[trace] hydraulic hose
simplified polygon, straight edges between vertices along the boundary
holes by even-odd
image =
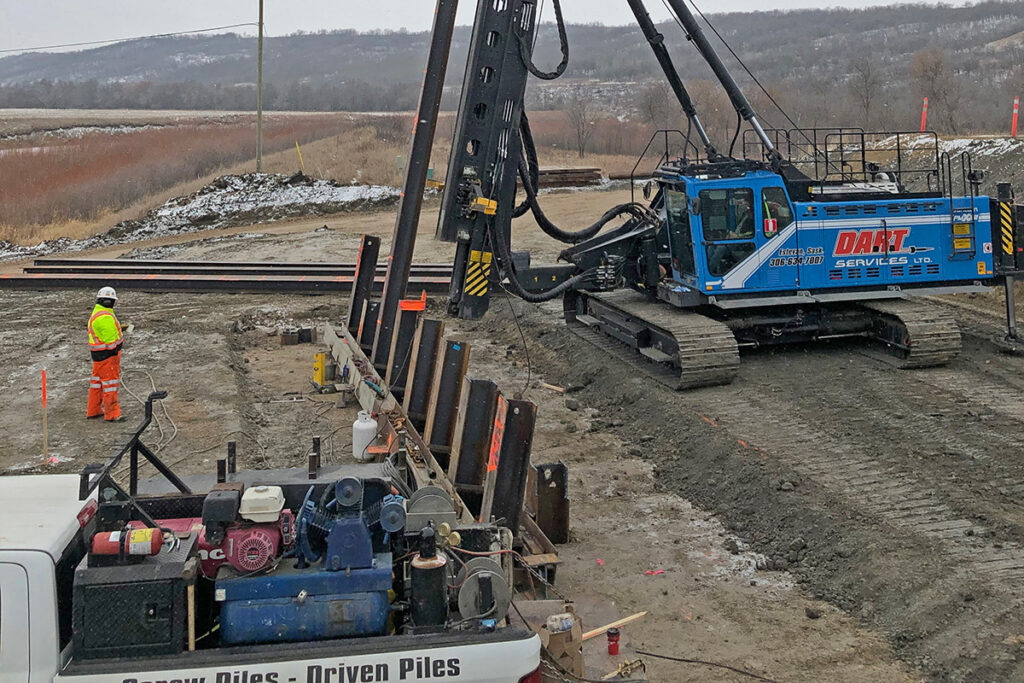
[[[537,188],[539,184],[539,162],[535,142],[532,135],[532,131],[525,111],[521,113],[520,134],[523,152],[526,156],[528,162],[530,179],[533,187]],[[518,218],[526,214],[530,209],[530,204],[528,200],[525,200],[513,209],[512,218]]]
[[[549,220],[538,202],[537,191],[539,180],[539,167],[537,151],[530,124],[525,112],[523,111],[520,128],[523,151],[518,162],[518,172],[527,198],[513,210],[513,217],[519,217],[525,214],[527,209],[531,210],[537,223],[548,236],[565,243],[575,244],[594,237],[601,229],[616,217],[627,214],[640,219],[653,219],[646,206],[635,203],[622,204],[612,208],[593,224],[577,232],[564,231]]]
[[[543,212],[537,199],[536,190],[529,181],[529,169],[525,159],[519,158],[519,175],[522,180],[528,203],[538,224],[547,235],[564,243],[575,244],[585,241],[594,237],[610,222],[621,215],[628,215],[640,219],[650,219],[647,208],[635,203],[628,203],[616,206],[607,211],[600,219],[588,227],[576,232],[571,232],[563,230],[551,222]]]
[[[510,245],[505,240],[501,230],[495,227],[493,221],[490,225],[492,242],[497,248],[497,252],[501,263],[505,266],[510,288],[513,293],[529,303],[543,303],[557,298],[576,287],[590,276],[590,272],[583,272],[572,277],[551,289],[536,293],[527,291],[519,281],[514,269]]]
[[[515,35],[518,41],[521,59],[530,73],[541,80],[554,80],[561,76],[567,68],[569,60],[569,45],[561,9],[560,0],[553,0],[562,57],[561,61],[552,72],[542,72],[532,61],[532,46],[528,42],[520,29],[515,30]]]

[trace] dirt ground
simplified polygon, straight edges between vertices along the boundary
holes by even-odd
[[[533,462],[565,461],[570,469],[572,542],[562,548],[557,588],[569,595],[612,601],[621,615],[649,609],[650,615],[625,629],[634,646],[663,654],[722,662],[779,681],[1021,681],[1024,622],[1019,609],[1024,590],[1022,422],[1024,418],[1024,360],[998,351],[997,299],[978,296],[954,308],[966,334],[964,355],[945,368],[901,372],[847,343],[745,353],[739,377],[729,386],[682,393],[671,392],[566,332],[556,303],[535,307],[498,298],[482,322],[447,321],[449,333],[472,345],[470,375],[492,377],[506,394],[522,391],[539,406]],[[154,386],[171,392],[148,441],[182,472],[212,468],[230,438],[238,441],[241,461],[249,467],[301,465],[315,436],[323,437],[328,461],[346,458],[353,412],[309,392],[314,346],[281,347],[271,329],[290,322],[313,324],[342,318],[345,297],[150,294],[121,291],[120,317],[135,324],[124,359],[126,386],[141,397]],[[122,392],[128,422],[112,425],[83,419],[89,369],[84,329],[92,292],[0,292],[8,323],[0,331],[0,384],[7,399],[0,408],[0,465],[7,473],[70,472],[110,456],[142,415],[141,404]],[[130,246],[131,256],[218,260],[352,261],[362,232],[391,237],[392,211],[255,226]],[[562,225],[580,225],[629,195],[621,191],[552,194],[544,199],[549,216]],[[726,670],[647,659],[652,681],[750,681]],[[449,261],[452,247],[432,240],[438,207],[426,205],[416,260]],[[46,368],[49,380],[49,443],[58,463],[41,465],[39,372]],[[539,260],[552,258],[559,248],[523,219],[513,232],[517,248],[532,248]],[[541,381],[576,390],[564,396],[541,387]],[[111,257],[129,249],[109,248],[93,255]]]

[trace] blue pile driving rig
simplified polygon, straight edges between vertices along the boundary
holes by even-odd
[[[529,73],[546,80],[561,76],[568,62],[568,46],[559,1],[553,1],[564,58],[553,72],[544,72],[531,61],[539,8],[536,0],[479,0],[437,235],[457,244],[449,310],[462,318],[478,318],[487,311],[491,290],[497,286],[534,303],[564,298],[565,319],[572,330],[638,365],[663,382],[679,389],[729,383],[739,367],[739,348],[859,335],[882,342],[900,368],[942,365],[960,353],[960,332],[948,308],[914,295],[980,292],[1000,283],[1006,285],[1009,337],[1016,338],[1011,284],[1024,266],[1024,213],[1009,185],[1000,182],[996,199],[979,194],[984,172],[974,170],[967,154],[951,160],[933,133],[870,133],[854,128],[778,130],[764,127],[684,0],[666,0],[683,29],[721,83],[737,113],[737,137],[743,127],[742,155],[722,152],[711,142],[658,30],[640,0],[627,0],[688,121],[687,132],[659,131],[651,141],[664,140],[666,151],[643,191],[646,204],[634,201],[611,208],[595,224],[577,231],[562,230],[545,216],[537,200],[538,158],[522,103]],[[546,234],[568,244],[555,265],[530,265],[529,253],[512,251],[511,220],[530,211]],[[527,200],[516,206],[517,183],[521,184]],[[627,220],[611,230],[603,229],[622,216]]]

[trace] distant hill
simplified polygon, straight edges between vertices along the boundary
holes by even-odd
[[[995,125],[1009,93],[1024,90],[1024,1],[991,1],[965,7],[902,5],[855,10],[841,9],[712,14],[711,21],[761,81],[772,88],[802,119],[830,120],[829,107],[848,111],[858,83],[871,90],[880,116],[898,108],[901,120],[918,95],[910,73],[915,54],[930,49],[943,54],[950,77],[958,80],[959,97],[975,110],[964,115],[964,125]],[[0,106],[172,107],[250,108],[255,77],[255,39],[228,34],[136,40],[74,53],[28,53],[0,59]],[[414,105],[429,40],[427,33],[334,31],[266,39],[265,52],[266,103],[269,108],[333,109],[403,109]],[[661,79],[657,64],[637,28],[569,25],[571,59],[564,83],[532,86],[531,104],[551,107],[582,84],[607,83],[633,84]],[[711,73],[674,24],[662,25],[680,71],[688,83],[711,79]],[[456,30],[448,104],[453,106],[467,49],[469,28]],[[636,85],[600,89],[607,109],[634,110],[639,91]],[[557,37],[552,25],[542,26],[536,62],[553,65],[558,59]],[[750,81],[722,47],[724,58],[744,84]],[[866,62],[871,73],[857,75]]]

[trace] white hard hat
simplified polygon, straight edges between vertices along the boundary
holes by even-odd
[[[116,301],[117,297],[115,290],[111,287],[107,286],[100,289],[97,295],[97,299],[104,299],[102,298],[110,299]]]

